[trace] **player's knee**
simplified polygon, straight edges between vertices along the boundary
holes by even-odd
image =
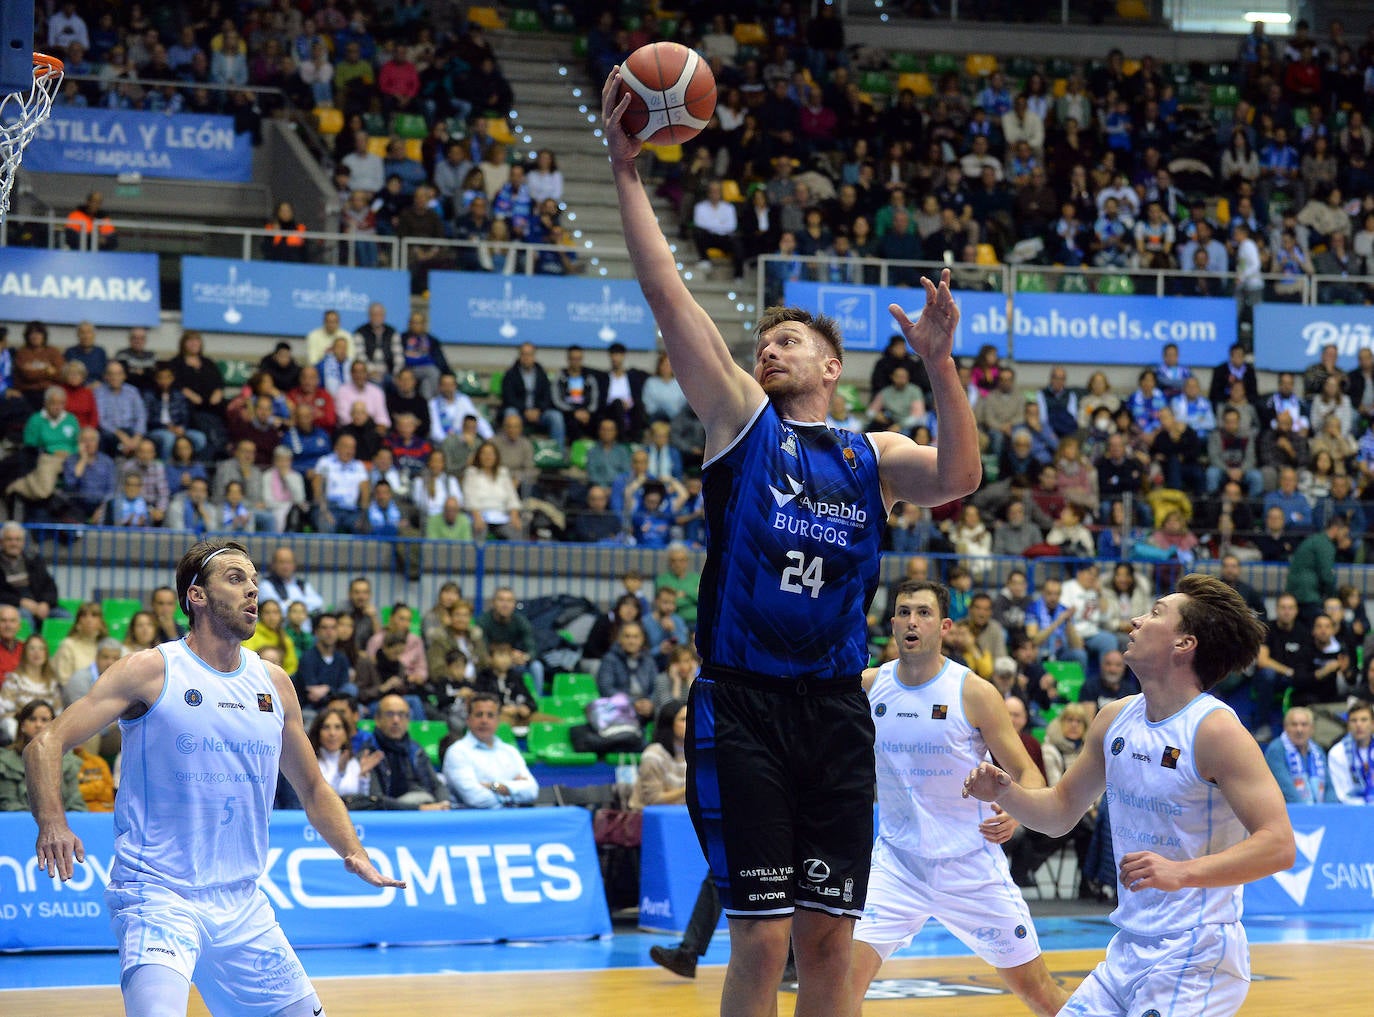
[[[179,972],[159,964],[142,964],[131,969],[124,975],[121,986],[127,1014],[137,1014],[141,1017],[185,1017],[190,987],[189,981]]]

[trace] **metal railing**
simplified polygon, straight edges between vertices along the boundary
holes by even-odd
[[[380,606],[405,602],[424,612],[437,600],[439,585],[454,580],[479,612],[496,587],[511,587],[521,601],[561,594],[583,597],[599,605],[609,605],[624,590],[620,578],[632,569],[649,578],[666,572],[667,550],[554,542],[472,542],[316,534],[253,533],[232,535],[245,544],[264,570],[275,548],[286,545],[295,551],[300,575],[319,591],[327,605],[346,606],[350,580],[361,575],[372,582],[374,602]],[[154,588],[171,584],[177,561],[200,538],[188,531],[32,524],[25,527],[29,539],[49,566],[61,596],[88,599],[130,596],[147,600]],[[1013,570],[1025,571],[1034,589],[1044,578],[1070,572],[1076,559],[991,556],[976,561],[980,587],[997,590]],[[911,558],[927,558],[935,575],[944,575],[953,564],[969,565],[972,559],[952,554],[887,554],[882,555],[882,582],[889,583],[902,577]],[[1288,562],[1243,562],[1243,578],[1266,596],[1276,596],[1283,588]],[[1374,589],[1374,565],[1337,565],[1337,580],[1369,595]],[[1217,562],[1199,557],[1193,568],[1214,572]],[[1172,563],[1132,561],[1141,570]],[[704,555],[693,551],[691,568],[700,570]]]

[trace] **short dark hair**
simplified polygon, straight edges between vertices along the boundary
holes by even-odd
[[[822,314],[814,314],[802,308],[790,306],[772,306],[765,309],[760,317],[754,331],[755,340],[771,329],[785,322],[794,322],[802,324],[809,328],[824,340],[833,350],[837,358],[844,362],[843,336],[838,324],[832,317]]]
[[[195,618],[188,600],[189,587],[199,584],[211,574],[206,566],[213,565],[211,559],[225,551],[235,551],[249,556],[248,548],[236,541],[217,538],[208,538],[193,545],[183,556],[179,562],[175,574],[177,600],[193,626]]]
[[[1179,580],[1176,590],[1186,598],[1180,602],[1178,630],[1198,639],[1192,667],[1200,680],[1202,691],[1209,691],[1229,675],[1243,670],[1255,661],[1266,634],[1266,625],[1258,619],[1235,590],[1215,576],[1191,573]]]
[[[916,594],[922,592],[931,592],[935,599],[941,620],[949,616],[949,592],[947,587],[940,583],[928,580],[905,580],[898,585],[893,597],[892,609],[895,614],[897,602],[901,597]]]
[[[490,702],[496,706],[499,714],[502,705],[500,697],[496,693],[487,691],[478,691],[468,701],[469,713],[478,702]]]

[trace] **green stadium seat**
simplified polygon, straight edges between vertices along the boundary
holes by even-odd
[[[72,619],[60,619],[50,618],[44,621],[42,633],[51,653],[56,653],[58,646],[70,631],[74,623]]]
[[[215,361],[223,379],[225,387],[240,387],[246,384],[256,369],[256,365],[249,361],[234,359],[223,359]]]
[[[1060,293],[1071,293],[1086,294],[1091,291],[1087,277],[1081,273],[1065,273],[1061,278]]]
[[[375,721],[369,718],[359,719],[357,726],[358,730],[362,732],[373,732],[375,729]]]
[[[511,10],[508,24],[511,30],[525,32],[542,32],[543,26],[539,14],[535,10],[521,9]]]
[[[456,379],[459,390],[462,394],[472,397],[487,396],[487,389],[476,372],[471,370],[457,372]]]
[[[836,386],[836,393],[843,396],[847,405],[854,413],[862,413],[866,408],[860,395],[858,386],[853,383],[842,383]]]
[[[960,68],[958,59],[951,54],[934,54],[929,61],[928,70],[931,75],[937,77],[950,72],[958,73]]]
[[[122,640],[127,630],[133,615],[142,609],[142,602],[135,598],[108,598],[102,601],[102,614],[112,637]]]
[[[1063,708],[1062,704],[1053,704],[1042,712],[1042,716],[1047,725],[1059,716]]]
[[[584,703],[599,696],[595,675],[588,673],[561,672],[554,675],[552,690],[552,694],[556,697],[567,699],[581,699]]]
[[[1024,79],[1028,78],[1037,71],[1037,65],[1035,60],[1027,57],[1017,56],[1010,58],[1006,64],[1006,71],[1012,77]]]
[[[81,598],[63,597],[59,597],[56,605],[65,610],[74,616],[82,602]]]
[[[552,765],[564,765],[569,766],[590,765],[598,761],[596,753],[577,752],[573,749],[569,737],[570,725],[547,722],[539,722],[531,725],[528,738],[529,751],[536,756],[540,762]]]
[[[891,95],[895,91],[894,82],[886,73],[879,71],[867,71],[861,75],[859,83],[861,91],[872,94]]]
[[[439,745],[448,732],[447,724],[442,721],[418,720],[411,720],[409,728],[410,737],[425,749],[431,760],[436,766],[442,764],[439,755]]]
[[[428,126],[424,117],[418,114],[397,113],[392,116],[392,133],[404,139],[424,139],[428,133]]]
[[[1129,276],[1123,275],[1109,275],[1103,277],[1099,280],[1098,293],[1104,295],[1133,295],[1135,290],[1134,280]]]
[[[926,70],[925,62],[913,53],[903,52],[898,52],[890,55],[889,65],[892,70],[898,73],[920,73]]]
[[[32,629],[27,619],[21,616],[21,622],[16,637],[19,642],[24,642],[32,633]]]
[[[1232,109],[1236,107],[1239,101],[1239,88],[1233,84],[1214,84],[1211,89],[1211,102],[1214,107],[1225,109]]]
[[[382,114],[377,112],[368,112],[363,114],[363,125],[364,129],[370,136],[377,137],[386,135],[386,121]]]
[[[1039,272],[1032,272],[1022,271],[1017,273],[1016,284],[1018,292],[1031,293],[1046,293],[1051,290],[1044,274]]]
[[[565,698],[554,695],[540,698],[539,703],[539,712],[559,718],[572,723],[582,723],[585,719],[586,699]]]
[[[561,469],[568,464],[568,459],[563,449],[556,440],[545,438],[536,438],[533,442],[534,450],[533,461],[536,468],[554,470]]]
[[[1044,671],[1054,677],[1062,699],[1069,702],[1077,702],[1086,677],[1082,667],[1077,661],[1058,661],[1050,660],[1044,662]]]
[[[570,443],[568,454],[568,462],[571,467],[581,470],[586,470],[588,452],[594,443],[592,439],[582,438]]]
[[[504,371],[494,371],[491,376],[489,382],[489,391],[491,396],[500,399],[502,392],[502,384],[504,376]]]
[[[576,31],[577,27],[576,19],[572,12],[563,8],[555,8],[551,22],[551,27],[553,31],[561,33],[572,33]],[[574,54],[581,57],[585,57],[587,53],[587,35],[577,35],[574,41]]]

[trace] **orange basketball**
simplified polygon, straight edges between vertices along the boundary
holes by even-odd
[[[705,128],[716,107],[717,93],[714,77],[710,69],[697,52],[677,43],[659,42],[636,49],[621,66],[622,94],[627,91],[633,96],[620,124],[626,133],[643,141],[656,144],[680,144],[692,138]]]

